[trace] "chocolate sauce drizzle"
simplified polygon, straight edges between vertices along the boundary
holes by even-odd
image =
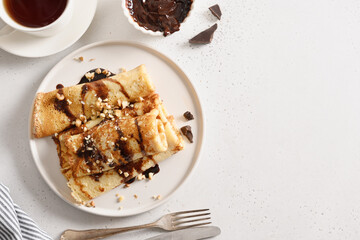
[[[140,127],[136,118],[135,119],[135,124],[137,127],[139,137],[139,141],[138,142],[140,146],[142,154],[143,154],[145,157],[146,153],[144,149],[142,134],[141,135]]]
[[[130,97],[128,93],[126,91],[124,87],[120,82],[113,79],[107,79],[107,80],[115,83],[119,85],[121,89],[121,93],[123,93],[125,97],[129,99]]]
[[[156,174],[160,171],[159,165],[157,163],[156,165],[148,169],[142,173],[146,178],[149,178],[149,174],[152,173],[155,175]],[[125,182],[126,184],[130,184],[134,182],[136,178],[137,177],[134,177],[130,179]]]
[[[119,138],[117,142],[115,142],[114,151],[120,150],[120,154],[125,161],[124,164],[125,164],[131,161],[133,157],[133,155],[131,151],[127,146],[126,141],[122,140],[120,140],[124,137],[125,137],[123,133],[119,127],[117,125],[117,132],[119,136]]]
[[[90,175],[91,178],[96,181],[100,181],[99,180],[103,174],[103,172],[99,173]]]
[[[65,97],[64,98],[63,100],[59,100],[58,98],[55,98],[54,106],[56,110],[60,111],[66,114],[66,115],[70,120],[71,121],[75,121],[76,119],[76,118],[72,113],[70,110],[69,105],[69,103]],[[63,95],[63,88],[58,88],[57,93],[61,95]]]
[[[109,71],[107,71],[111,74],[107,75],[103,74],[103,71],[106,70],[102,68],[98,68],[101,70],[101,73],[96,73],[97,67],[96,69],[92,69],[86,73],[94,73],[94,78],[90,80],[85,75],[85,73],[78,84],[80,84],[92,82],[96,81],[112,76],[116,75],[115,74]]]
[[[88,79],[85,73],[78,84],[83,84],[81,91],[81,97],[83,114],[85,114],[85,97],[88,91],[94,91],[96,94],[96,96],[104,100],[108,97],[109,90],[103,81],[98,81],[104,79],[105,79],[119,85],[121,89],[121,93],[127,98],[130,98],[129,94],[126,91],[123,85],[119,82],[115,80],[108,78],[115,75],[115,74],[107,70],[110,74],[103,74],[104,69],[100,67],[101,73],[96,73],[97,68],[89,71],[86,73],[94,73],[94,79]],[[69,104],[66,99],[60,100],[55,99],[55,109],[65,113],[71,121],[75,121],[76,117],[72,113],[69,108]],[[65,87],[61,84],[57,84],[56,88],[59,94],[63,94],[63,90],[61,90]]]
[[[107,158],[97,149],[94,143],[90,138],[88,139],[84,138],[82,146],[78,149],[77,153],[77,157],[84,158],[86,164],[92,172],[95,168],[94,164],[98,165],[95,161],[99,161],[105,163],[107,162]],[[93,175],[91,176],[98,175],[96,178],[98,178],[102,175],[95,174],[91,174]],[[103,167],[99,165],[100,170],[101,172],[103,168]]]

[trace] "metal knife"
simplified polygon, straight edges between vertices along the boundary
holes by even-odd
[[[208,238],[213,237],[218,235],[222,232],[221,231],[219,227],[212,226],[209,226],[205,227],[196,227],[180,230],[167,233],[161,234],[157,236],[145,239],[146,240],[196,240]]]

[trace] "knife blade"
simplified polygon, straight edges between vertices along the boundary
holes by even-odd
[[[220,234],[221,232],[220,228],[218,227],[212,226],[209,226],[205,227],[196,227],[180,230],[167,233],[161,234],[157,236],[145,239],[146,240],[196,240],[203,239],[216,236]]]

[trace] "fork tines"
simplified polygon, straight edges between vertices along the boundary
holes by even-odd
[[[173,226],[177,229],[182,229],[192,227],[202,226],[204,225],[211,224],[211,222],[202,222],[207,220],[211,220],[209,209],[200,209],[196,210],[193,210],[176,212],[172,214],[172,222]],[[188,225],[190,224],[189,223],[195,223],[193,224]],[[208,217],[203,217],[206,216]]]

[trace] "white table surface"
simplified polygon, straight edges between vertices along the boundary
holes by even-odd
[[[39,225],[56,239],[64,229],[73,228],[77,229],[126,226],[151,221],[168,212],[186,209],[209,207],[212,213],[213,223],[223,230],[220,239],[360,239],[360,11],[360,2],[355,0],[307,0],[303,1],[287,0],[233,0],[219,1],[224,14],[211,44],[203,46],[190,46],[186,40],[217,21],[207,10],[216,0],[204,1],[198,0],[192,16],[182,27],[181,32],[166,38],[159,38],[145,35],[128,24],[121,11],[120,0],[100,0],[94,21],[83,37],[69,49],[50,57],[29,59],[13,56],[0,50],[1,93],[0,98],[0,180],[10,188],[12,197]],[[112,218],[90,215],[72,207],[55,195],[40,176],[31,158],[27,136],[28,114],[34,94],[44,76],[59,60],[72,51],[87,44],[104,39],[132,40],[145,43],[168,55],[182,67],[199,90],[206,116],[206,141],[201,161],[191,178],[167,203],[156,209],[134,217],[122,218]],[[155,235],[160,231],[143,231],[135,233],[128,233],[111,239],[141,239]]]

